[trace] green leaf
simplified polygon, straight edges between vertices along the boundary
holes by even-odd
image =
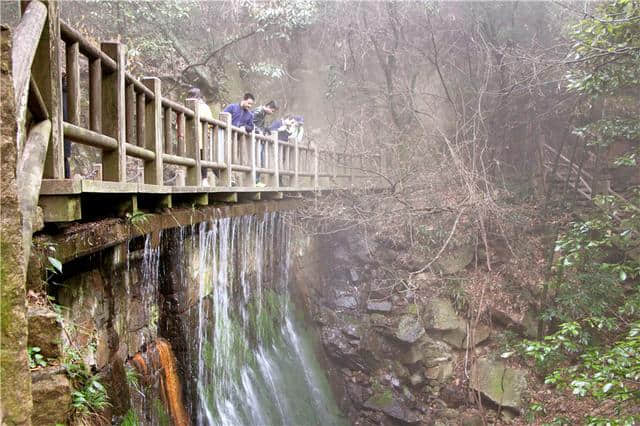
[[[619,277],[621,281],[625,281],[627,277],[627,275],[625,271],[621,269],[619,272]]]
[[[55,270],[56,271],[61,274],[62,272],[62,263],[57,259],[53,257],[49,256],[48,259],[51,265]]]

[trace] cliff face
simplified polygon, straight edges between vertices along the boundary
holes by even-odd
[[[16,177],[17,166],[15,109],[11,75],[11,39],[9,30],[2,26],[0,39],[0,156],[2,163],[0,170],[0,191],[1,201],[0,224],[0,364],[0,398],[2,402],[0,413],[0,423],[14,425],[30,424],[31,402],[31,383],[28,366],[27,349],[27,325],[25,295],[25,284],[26,266],[24,262],[24,251],[21,232],[23,219],[19,207]]]
[[[524,408],[525,372],[489,359],[497,357],[495,345],[501,330],[469,321],[456,311],[451,299],[439,295],[435,283],[439,278],[431,273],[418,274],[411,280],[401,279],[397,258],[401,254],[381,240],[367,239],[356,231],[344,231],[339,233],[308,238],[296,252],[295,281],[312,320],[317,326],[323,351],[328,359],[327,369],[342,405],[352,424],[365,425],[386,424],[482,424],[482,417],[476,407],[476,396],[482,394],[486,406],[502,405],[506,415],[514,414]],[[453,251],[441,259],[440,273],[463,275],[473,259],[464,249]],[[488,412],[488,418],[496,417],[497,412]],[[505,386],[495,384],[505,383],[504,377],[510,378]]]

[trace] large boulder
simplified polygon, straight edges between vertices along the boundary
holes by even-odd
[[[61,356],[62,326],[58,319],[58,315],[45,307],[37,306],[29,307],[28,314],[28,345],[32,347],[39,347],[42,355],[46,358],[57,358]]]
[[[72,389],[71,385],[61,366],[54,366],[32,371],[32,395],[34,408],[31,420],[33,425],[44,425],[67,424],[68,417],[70,412],[72,399],[71,397]]]
[[[431,331],[434,336],[439,338],[457,349],[465,349],[467,345],[467,321],[460,317],[456,312],[452,304],[449,300],[442,298],[433,298],[428,303],[425,310],[424,319],[427,329]],[[476,345],[487,339],[490,335],[490,329],[483,325],[479,325],[475,331],[474,340]]]
[[[400,320],[396,329],[394,336],[399,340],[403,342],[412,344],[425,335],[425,330],[420,319],[416,316],[412,315],[404,315]]]
[[[475,250],[473,245],[465,245],[449,250],[441,255],[437,262],[437,268],[445,274],[455,274],[464,270],[474,259]]]
[[[402,422],[411,424],[420,422],[420,417],[416,411],[410,409],[389,390],[376,392],[364,403],[364,407],[369,409],[382,411],[387,415]]]
[[[527,387],[525,374],[522,370],[509,367],[503,363],[498,361],[493,361],[486,358],[479,358],[476,363],[472,371],[471,384],[471,388],[482,393],[496,404],[518,410],[522,408],[523,394]]]

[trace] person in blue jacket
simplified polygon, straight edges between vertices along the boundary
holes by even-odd
[[[232,125],[237,127],[244,128],[245,131],[249,133],[253,131],[254,126],[253,119],[253,114],[251,111],[255,101],[254,95],[250,93],[245,93],[242,102],[231,104],[226,107],[223,111],[231,114],[232,121]]]

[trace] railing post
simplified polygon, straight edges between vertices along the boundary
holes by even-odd
[[[164,146],[164,152],[168,154],[173,154],[173,147],[171,131],[171,125],[172,111],[170,107],[164,108],[163,124],[164,128],[163,132]]]
[[[232,187],[232,130],[231,113],[220,112],[220,119],[226,123],[224,142],[223,159],[224,157],[225,168],[221,172],[221,182],[222,186],[228,187]]]
[[[299,183],[299,149],[297,137],[294,141],[294,164],[293,187],[297,187]]]
[[[319,166],[318,149],[316,145],[314,143],[313,152],[314,166],[313,185],[314,189],[318,190],[319,186]]]
[[[176,121],[177,125],[177,152],[179,156],[186,156],[185,137],[185,116],[183,112],[178,112]]]
[[[117,66],[117,70],[102,77],[102,93],[103,133],[116,139],[119,147],[115,150],[103,153],[102,161],[103,167],[103,180],[126,182],[126,136],[125,113],[125,70],[126,66],[125,51],[125,46],[117,42],[103,42],[101,46],[102,51],[114,60]]]
[[[72,124],[79,125],[80,109],[80,80],[79,57],[79,43],[77,42],[66,45],[66,59],[67,71],[66,75],[67,93],[68,121]]]
[[[279,145],[278,132],[276,131],[271,132],[271,136],[274,142],[273,145],[273,158],[274,170],[272,184],[271,186],[276,188],[280,186],[279,183]]]
[[[131,84],[126,84],[125,93],[125,105],[126,127],[126,139],[128,143],[134,143],[135,126],[134,119],[136,112],[136,96],[134,86],[131,82]]]
[[[102,76],[102,64],[100,59],[95,59],[90,61],[89,68],[89,94],[90,102],[89,100],[90,118],[90,130],[100,133],[102,133],[102,82],[101,84]]]
[[[255,130],[251,132],[250,141],[250,160],[251,170],[250,174],[251,184],[250,186],[256,186],[257,181],[256,162],[256,139]]]
[[[142,83],[154,93],[154,99],[147,103],[145,110],[145,148],[154,152],[155,156],[154,160],[145,162],[144,177],[145,184],[163,185],[163,161],[162,157],[163,151],[163,143],[162,136],[163,132],[162,123],[162,106],[161,83],[158,77],[142,78]]]
[[[189,186],[200,186],[202,181],[200,161],[200,147],[201,143],[200,139],[202,134],[200,130],[200,116],[198,106],[198,101],[194,99],[187,100],[187,107],[194,112],[193,118],[186,118],[185,129],[185,140],[186,156],[195,160],[195,166],[187,167],[186,184]]]
[[[51,135],[50,144],[47,150],[43,178],[64,179],[64,156],[62,102],[61,71],[61,53],[60,48],[59,1],[43,1],[47,8],[47,16],[35,54],[31,74],[41,93],[44,102],[48,110],[51,121]]]
[[[145,117],[146,101],[146,97],[145,93],[141,92],[136,94],[136,142],[138,146],[144,146],[145,136]]]

